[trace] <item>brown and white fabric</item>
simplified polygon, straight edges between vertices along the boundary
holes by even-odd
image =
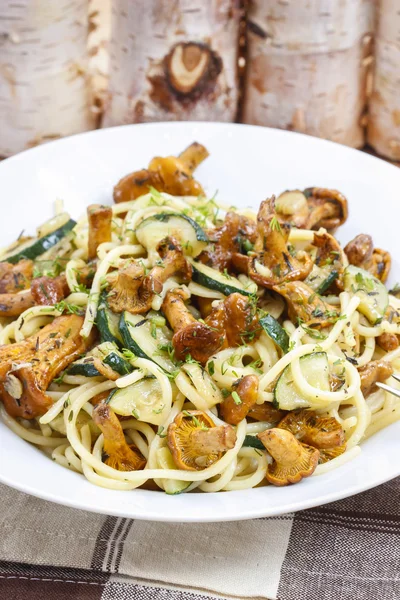
[[[212,524],[175,524],[153,523],[100,515],[63,507],[40,500],[0,485],[0,598],[10,600],[66,600],[70,598],[88,600],[211,600],[220,598],[237,599],[322,600],[399,600],[400,593],[400,478],[375,489],[329,505],[279,517],[240,522]]]

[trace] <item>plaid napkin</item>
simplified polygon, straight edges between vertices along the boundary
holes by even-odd
[[[400,596],[400,478],[367,492],[326,506],[279,517],[240,522],[213,524],[162,524],[105,516],[63,507],[28,496],[0,484],[0,598],[10,600],[68,600],[72,598],[86,600],[212,600],[218,598],[238,599],[323,600],[398,600]]]

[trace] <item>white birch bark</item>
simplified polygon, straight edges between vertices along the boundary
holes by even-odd
[[[88,3],[84,0],[1,0],[0,9],[0,156],[7,156],[45,141],[72,134],[92,128],[92,115],[90,111],[86,73],[87,51]]]
[[[379,0],[378,5],[377,33],[375,43],[375,60],[373,92],[370,99],[368,133],[368,141],[378,153],[394,160],[400,160],[400,0]]]
[[[248,15],[248,51],[243,118],[244,122],[298,131],[352,146],[358,147],[364,144],[364,114],[366,95],[366,77],[370,61],[371,32],[373,28],[373,0],[297,0],[293,2],[286,0],[250,0]]]
[[[239,13],[239,0],[135,0],[135,2],[122,2],[113,4],[112,31],[110,46],[110,85],[103,126],[127,123],[169,120],[208,120],[231,121],[236,117],[238,93],[237,84],[237,64]]]
[[[89,31],[88,42],[89,64],[88,69],[90,78],[91,98],[91,108],[98,122],[101,117],[108,86],[109,60],[109,43],[111,35],[111,10],[112,0],[89,0]]]

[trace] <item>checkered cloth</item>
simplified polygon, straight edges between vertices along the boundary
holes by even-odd
[[[325,506],[279,517],[240,522],[213,524],[173,524],[153,523],[106,516],[66,508],[31,497],[0,485],[0,598],[6,600],[101,600],[212,600],[218,598],[239,599],[322,600],[398,600],[400,596],[400,478],[368,492]]]

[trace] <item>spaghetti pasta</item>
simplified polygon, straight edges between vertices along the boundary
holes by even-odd
[[[56,202],[56,215],[39,228],[36,241],[22,241],[2,250],[1,259],[5,273],[29,259],[34,264],[30,284],[40,277],[41,290],[32,286],[29,308],[19,311],[15,308],[28,287],[18,290],[0,310],[0,415],[5,424],[24,440],[46,450],[55,462],[100,486],[123,491],[151,484],[170,494],[195,491],[204,493],[240,490],[270,483],[286,485],[313,473],[322,475],[356,457],[364,440],[400,418],[400,401],[375,385],[400,369],[400,300],[385,289],[372,251],[356,265],[351,251],[344,253],[331,233],[347,212],[332,191],[313,188],[304,192],[305,213],[290,214],[290,192],[285,192],[285,213],[280,213],[273,199],[263,202],[258,212],[236,210],[209,198],[165,193],[161,177],[158,188],[114,205],[109,234],[97,247],[97,259],[88,259],[89,218],[84,215],[73,228],[60,200]],[[71,326],[60,339],[61,323],[72,317],[80,327],[70,354],[61,357],[63,346],[74,334]],[[303,457],[308,453],[309,465],[299,476],[296,463],[285,471],[290,443]],[[54,359],[47,362],[37,337],[47,331],[54,342]],[[331,217],[317,219],[326,197]],[[49,235],[54,241],[37,250]]]

